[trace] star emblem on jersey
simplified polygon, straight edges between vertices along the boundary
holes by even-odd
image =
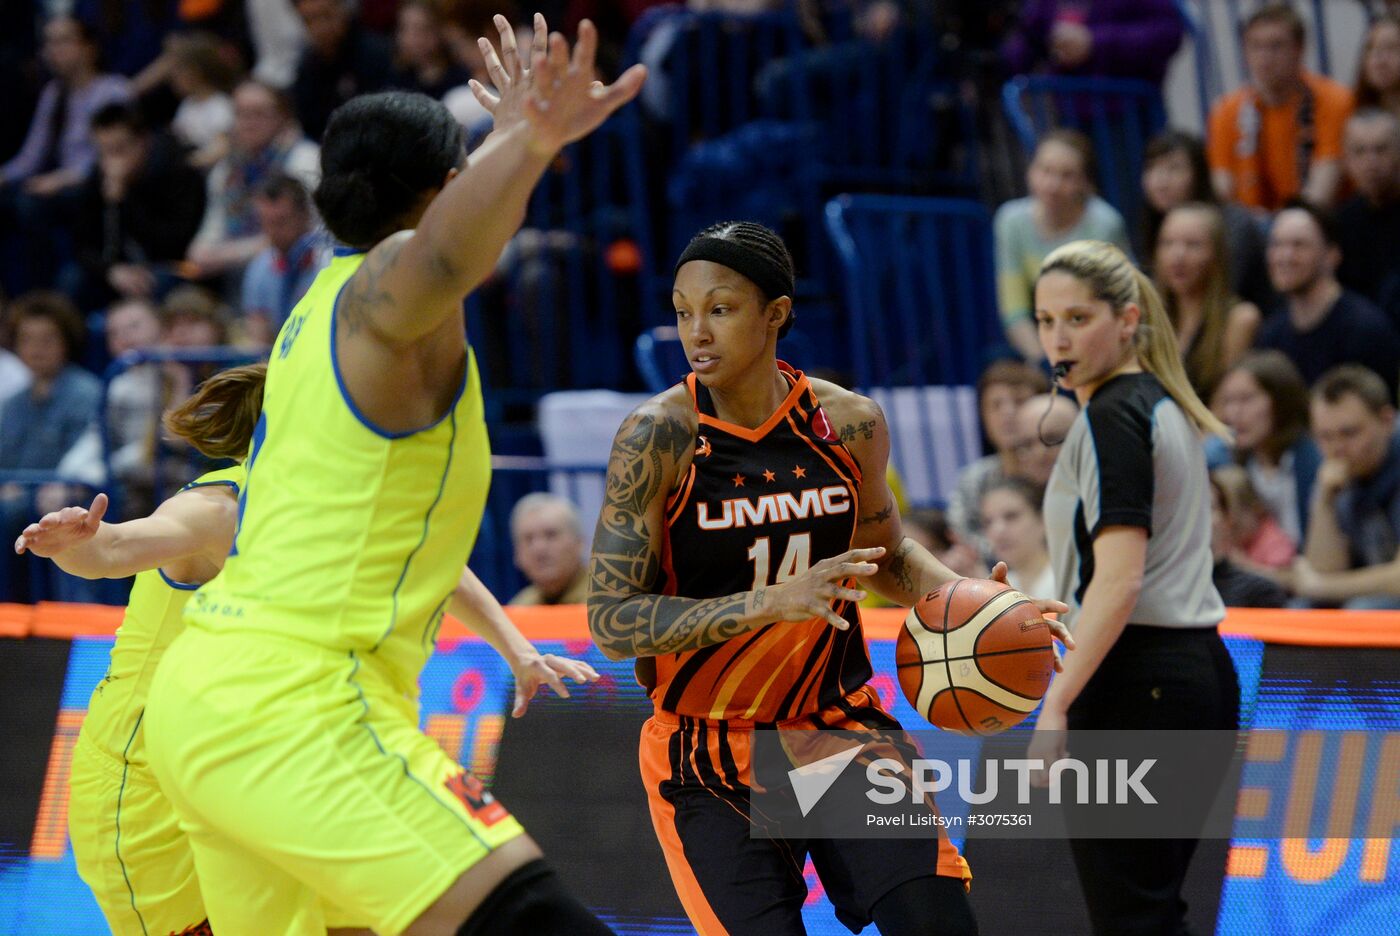
[[[806,473],[806,469],[801,466],[797,466],[793,469],[793,473],[795,477],[800,479],[805,477]]]
[[[746,478],[741,474],[736,474],[736,476],[732,479],[735,487],[744,487]]]
[[[766,482],[774,482],[776,479],[776,474],[770,470],[765,469],[763,473],[764,478]]]

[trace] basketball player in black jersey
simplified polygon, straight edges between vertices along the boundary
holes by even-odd
[[[857,580],[905,606],[957,576],[905,536],[885,475],[890,442],[883,413],[873,401],[824,381],[810,379],[776,359],[776,341],[792,327],[793,264],[780,238],[759,224],[728,223],[709,228],[692,240],[677,264],[673,297],[681,339],[694,374],[633,411],[616,435],[590,565],[589,621],[593,639],[610,659],[636,658],[638,678],[651,692],[656,712],[642,731],[641,766],[655,828],[681,901],[700,934],[802,934],[803,866],[809,854],[841,921],[855,933],[874,920],[886,936],[976,933],[966,895],[967,865],[946,837],[895,841],[751,838],[748,815],[753,729],[767,727],[898,731],[867,682],[872,674],[856,604],[866,596]],[[1041,611],[1064,611],[1063,603],[1040,600]],[[1055,636],[1071,647],[1067,630],[1054,623]]]

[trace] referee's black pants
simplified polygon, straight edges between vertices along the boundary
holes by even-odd
[[[1240,692],[1231,657],[1215,628],[1170,628],[1128,625],[1068,712],[1069,730],[1238,729]],[[1095,936],[1187,936],[1186,905],[1180,892],[1198,840],[1073,839],[1070,845]],[[1202,776],[1202,782],[1218,785],[1228,765],[1216,765],[1217,776]]]

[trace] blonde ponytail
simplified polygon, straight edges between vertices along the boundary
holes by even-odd
[[[1134,336],[1134,348],[1142,368],[1154,375],[1200,432],[1214,434],[1232,442],[1231,432],[1197,396],[1187,376],[1173,328],[1160,295],[1149,278],[1136,267],[1119,248],[1105,241],[1074,241],[1056,249],[1043,262],[1037,278],[1054,271],[1065,272],[1089,286],[1095,297],[1108,303],[1117,317],[1129,304],[1137,304],[1142,314]]]
[[[1132,267],[1140,299],[1138,304],[1144,314],[1133,339],[1139,360],[1144,369],[1154,374],[1171,396],[1201,432],[1218,435],[1228,441],[1233,441],[1231,432],[1211,411],[1196,393],[1187,375],[1175,333],[1160,295],[1151,281],[1140,269]]]

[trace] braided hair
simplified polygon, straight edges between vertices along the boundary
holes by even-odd
[[[791,297],[795,289],[795,276],[793,260],[784,242],[776,232],[761,224],[742,221],[728,221],[712,225],[699,232],[690,242],[677,264],[677,268],[692,259],[709,259],[731,268],[753,281],[763,296],[765,304],[781,296]],[[727,251],[728,257],[705,256],[712,252],[703,249],[706,242],[723,241],[739,249]],[[793,308],[777,333],[780,339],[792,329],[797,314]]]

